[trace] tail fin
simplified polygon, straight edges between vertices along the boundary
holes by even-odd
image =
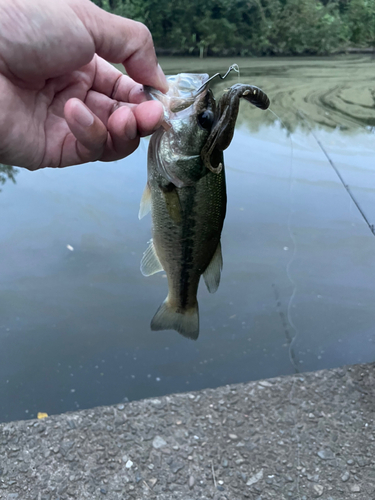
[[[154,316],[151,322],[151,329],[155,331],[164,330],[175,330],[185,337],[195,340],[198,338],[199,332],[199,320],[198,303],[196,303],[194,307],[179,312],[177,308],[170,305],[168,297],[161,305]]]

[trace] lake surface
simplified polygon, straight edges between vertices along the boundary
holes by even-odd
[[[198,341],[189,341],[175,332],[150,332],[149,322],[168,291],[163,272],[145,279],[139,271],[140,260],[151,234],[151,217],[138,220],[139,203],[146,180],[147,139],[131,157],[111,164],[98,163],[63,169],[30,172],[19,169],[15,184],[7,180],[0,194],[0,421],[35,417],[38,411],[50,414],[165,394],[375,360],[375,238],[370,226],[375,223],[375,61],[368,56],[315,59],[161,59],[166,74],[185,72],[223,72],[236,61],[241,68],[240,81],[260,86],[271,98],[271,108],[280,118],[242,102],[234,140],[225,154],[228,190],[228,211],[222,236],[224,267],[219,291],[211,296],[201,284],[199,295],[201,329]],[[213,87],[218,96],[223,88],[238,81],[237,74]]]

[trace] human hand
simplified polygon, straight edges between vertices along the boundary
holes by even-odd
[[[151,133],[161,124],[163,111],[160,103],[146,100],[140,83],[152,86],[164,92],[168,89],[164,75],[157,62],[150,33],[144,25],[105,12],[88,0],[0,0],[0,162],[34,170],[45,167],[62,167],[97,160],[110,161],[122,158],[132,153],[138,146],[140,137]],[[130,77],[124,75],[106,61],[123,64]]]

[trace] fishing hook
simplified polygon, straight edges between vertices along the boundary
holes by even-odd
[[[239,72],[239,68],[237,64],[234,64],[230,66],[224,76],[223,76],[219,73],[217,73],[204,82],[201,86],[197,91],[198,94],[211,80],[212,80],[217,77],[218,77],[223,80],[227,77],[232,70],[236,71],[237,73]]]

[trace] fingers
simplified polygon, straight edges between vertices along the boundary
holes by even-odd
[[[123,105],[116,109],[109,117],[105,124],[79,99],[74,98],[67,101],[64,108],[65,119],[73,135],[69,135],[64,143],[60,166],[66,166],[74,164],[98,160],[111,161],[119,159],[129,155],[138,147],[140,137],[154,132],[160,125],[163,118],[163,106],[158,102],[150,101],[135,105]]]
[[[107,61],[123,64],[131,78],[140,83],[154,87],[165,93],[169,88],[163,72],[158,64],[150,32],[143,24],[108,13],[88,1],[69,0],[70,5],[78,15],[93,39],[96,53]]]
[[[92,89],[109,97],[117,101],[130,102],[136,104],[146,101],[147,99],[143,91],[143,86],[126,76],[109,63],[100,57],[96,56],[95,59],[95,77],[92,85]]]
[[[137,122],[139,135],[143,137],[151,134],[160,127],[162,122],[164,118],[164,111],[163,107],[161,103],[156,101],[149,101],[140,104],[134,108],[134,113]]]
[[[102,154],[107,138],[107,129],[100,119],[88,109],[83,102],[78,99],[74,98],[67,101],[64,108],[64,112],[66,120],[71,131],[78,141],[78,154],[82,153],[84,156],[83,161],[90,161],[98,159]]]
[[[111,146],[105,152],[102,159],[105,161],[111,161],[126,157],[135,151],[139,144],[139,137],[136,119],[131,109],[126,106],[124,106],[117,109],[110,117],[108,123],[108,128],[111,139]]]
[[[106,161],[111,161],[126,157],[135,151],[139,144],[140,137],[149,135],[155,131],[161,124],[163,117],[163,109],[160,103],[151,101],[143,103],[137,106],[121,106],[110,116],[107,124],[109,135],[111,140],[104,152],[101,160]]]

